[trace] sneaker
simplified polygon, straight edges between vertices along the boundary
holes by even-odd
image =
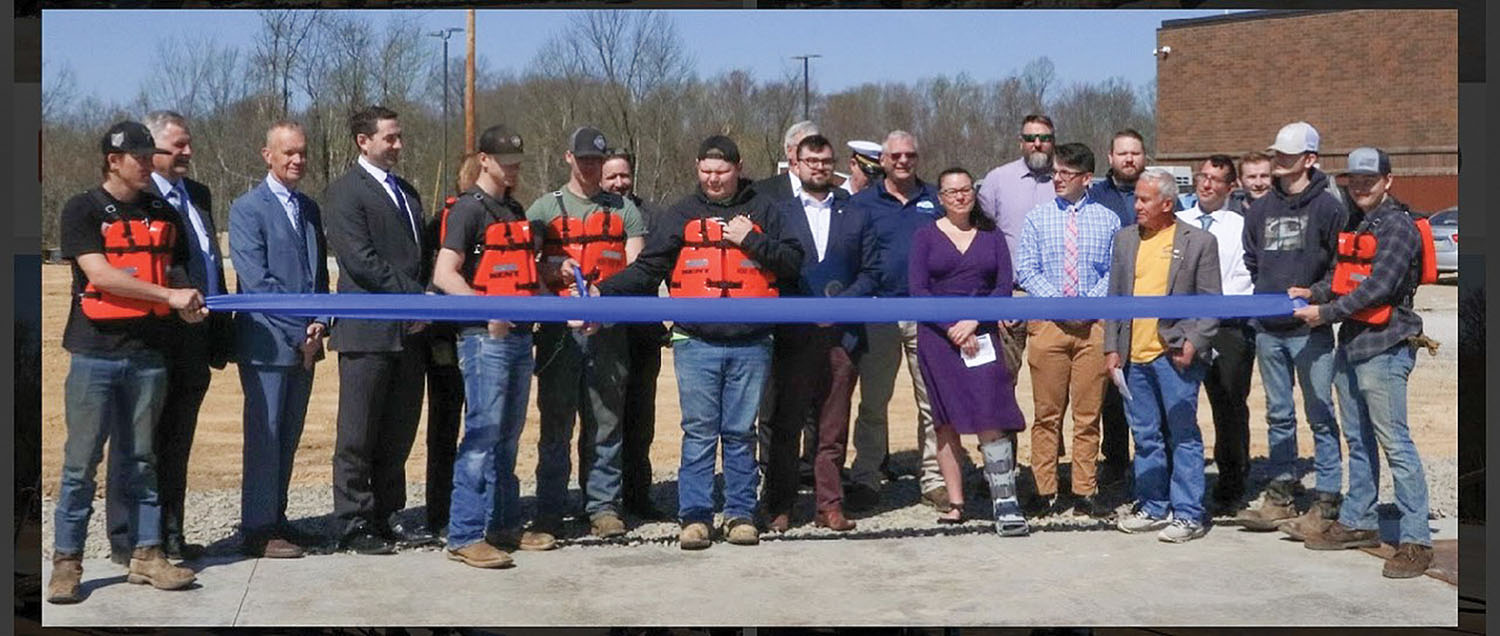
[[[1146,513],[1143,508],[1127,515],[1122,515],[1117,524],[1117,528],[1123,532],[1132,534],[1158,531],[1167,527],[1170,522],[1170,518],[1155,518]]]
[[[495,569],[512,567],[514,563],[512,557],[484,540],[456,549],[447,550],[449,560],[458,561],[470,566],[483,569]]]
[[[1186,519],[1174,518],[1169,525],[1162,529],[1157,536],[1160,542],[1183,543],[1203,537],[1209,531],[1205,524],[1193,522]]]
[[[1236,516],[1236,520],[1242,527],[1254,531],[1267,532],[1276,530],[1281,524],[1298,516],[1292,499],[1282,499],[1268,493],[1262,495],[1259,506],[1243,510]]]
[[[133,551],[127,581],[134,584],[149,584],[159,589],[168,590],[182,589],[192,584],[196,577],[194,571],[188,568],[173,565],[169,562],[159,546],[137,548]]]
[[[1433,558],[1433,551],[1431,547],[1412,543],[1401,543],[1392,557],[1386,561],[1382,573],[1384,577],[1399,579],[1410,578],[1421,576],[1431,565]]]
[[[724,525],[724,533],[729,543],[739,545],[756,545],[759,541],[759,532],[753,522],[747,519],[735,518],[726,521]]]
[[[621,518],[615,512],[603,512],[591,520],[591,534],[601,538],[612,538],[625,535],[627,531],[625,524]]]
[[[82,569],[82,560],[80,554],[56,554],[53,559],[53,567],[47,590],[47,602],[55,604],[69,604],[76,603],[82,600],[80,592]]]
[[[699,550],[709,548],[712,544],[712,532],[708,524],[701,522],[692,522],[683,525],[679,535],[679,543],[682,550]]]
[[[1338,550],[1369,547],[1373,548],[1381,545],[1377,530],[1357,530],[1344,525],[1340,522],[1334,522],[1323,531],[1305,536],[1304,547],[1314,550]]]

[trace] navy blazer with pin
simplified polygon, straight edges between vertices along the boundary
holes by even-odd
[[[785,297],[867,297],[874,296],[880,285],[881,270],[879,242],[867,211],[859,206],[850,205],[849,195],[841,189],[833,188],[834,197],[824,258],[819,259],[812,231],[800,198],[786,199],[777,204],[775,210],[781,215],[784,231],[791,233],[804,248],[800,276],[795,280],[779,281],[779,293]],[[847,325],[843,346],[852,353],[863,339],[862,323]]]
[[[329,274],[326,257],[327,250],[320,208],[309,196],[294,190],[290,191],[297,202],[301,225],[300,232],[293,227],[282,203],[263,179],[258,185],[234,201],[230,208],[229,243],[236,274],[238,293],[281,293],[300,294],[329,292]],[[239,363],[275,366],[289,366],[302,364],[301,343],[305,340],[307,325],[315,319],[248,312],[236,314],[236,352]],[[329,318],[319,318],[325,325]]]

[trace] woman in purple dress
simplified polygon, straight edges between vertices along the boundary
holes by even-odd
[[[963,522],[964,493],[957,453],[963,452],[959,434],[976,434],[984,457],[984,474],[992,495],[997,532],[1004,536],[1023,536],[1030,531],[1016,497],[1015,433],[1025,428],[1025,421],[1016,401],[1003,357],[998,322],[961,321],[944,323],[921,323],[918,332],[918,363],[926,385],[937,438],[939,464],[953,508],[938,518],[939,523]],[[939,177],[940,197],[946,216],[916,230],[908,259],[911,296],[1011,296],[1013,283],[1009,253],[1002,233],[977,208],[972,175],[959,167],[944,171]]]

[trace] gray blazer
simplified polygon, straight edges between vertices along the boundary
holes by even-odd
[[[1221,283],[1216,239],[1211,233],[1182,222],[1175,222],[1173,254],[1168,273],[1168,295],[1221,294]],[[1109,296],[1134,296],[1135,265],[1141,241],[1138,225],[1124,227],[1115,233],[1109,283]],[[1206,363],[1212,360],[1210,342],[1217,330],[1218,318],[1168,319],[1159,320],[1158,329],[1169,349],[1181,349],[1184,341],[1191,341],[1195,348],[1197,358]],[[1115,352],[1128,359],[1131,343],[1131,320],[1107,320],[1105,324],[1105,353]]]

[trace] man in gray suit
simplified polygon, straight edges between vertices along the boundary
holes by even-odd
[[[429,544],[437,539],[425,526],[399,524],[392,517],[405,507],[405,465],[419,425],[427,353],[426,321],[338,320],[331,327],[329,347],[339,352],[340,391],[333,469],[334,513],[340,528],[340,547],[361,554],[393,553],[396,543]],[[402,131],[395,112],[373,105],[352,115],[350,132],[360,152],[356,165],[327,187],[327,241],[339,264],[337,293],[424,293],[431,278],[431,250],[423,243],[421,201],[414,186],[393,173],[402,148]]]
[[[236,314],[236,356],[244,396],[243,421],[242,550],[251,557],[294,558],[304,555],[300,543],[309,540],[292,530],[286,520],[287,491],[313,381],[315,363],[323,357],[322,343],[330,318],[307,318],[244,312]],[[237,293],[329,293],[329,282],[323,226],[318,204],[297,189],[307,165],[307,146],[303,128],[293,121],[278,121],[268,129],[262,155],[269,172],[263,181],[233,202],[230,209],[229,246],[237,277]]]
[[[1180,543],[1203,537],[1207,530],[1202,500],[1204,493],[1204,448],[1196,414],[1199,388],[1212,356],[1210,342],[1217,330],[1217,318],[1106,320],[1105,335],[1106,367],[1124,396],[1127,418],[1135,444],[1134,475],[1135,512],[1121,517],[1117,528],[1128,533],[1157,532],[1161,541]],[[1173,175],[1162,170],[1149,170],[1139,180],[1135,190],[1136,224],[1120,229],[1114,236],[1109,296],[1220,295],[1221,289],[1216,238],[1211,233],[1176,221],[1174,206],[1178,193]]]

